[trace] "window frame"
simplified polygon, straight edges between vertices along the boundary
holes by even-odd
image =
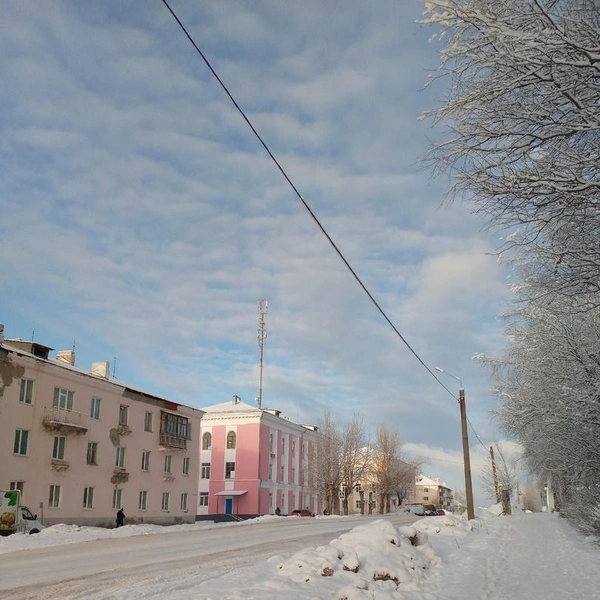
[[[125,467],[125,454],[126,448],[121,446],[117,446],[116,448],[115,467],[118,468],[124,469]]]
[[[204,432],[203,436],[202,437],[202,450],[211,450],[212,448],[212,436],[211,432]]]
[[[25,482],[21,480],[17,480],[15,481],[11,481],[9,485],[9,489],[12,491],[19,491],[22,499],[22,497],[24,492],[24,486]]]
[[[30,430],[20,429],[15,429],[15,435],[13,449],[13,454],[20,456],[28,456],[29,442],[29,434]]]
[[[191,460],[190,457],[183,457],[182,466],[182,474],[185,475],[189,476]]]
[[[183,492],[181,493],[180,502],[180,510],[183,512],[188,512],[188,494],[187,492]]]
[[[61,486],[57,485],[51,484],[49,489],[48,506],[50,508],[60,508],[61,500]]]
[[[65,410],[69,412],[73,411],[74,401],[74,391],[59,387],[55,386],[54,391],[53,404],[53,408],[60,410]]]
[[[235,461],[227,461],[225,464],[225,479],[232,479],[235,478],[231,476],[232,473],[235,474]]]
[[[207,492],[200,492],[199,495],[199,506],[209,506],[209,493]]]
[[[231,430],[227,433],[226,440],[226,449],[236,449],[237,441],[237,436],[235,431]]]
[[[162,492],[161,509],[163,511],[169,511],[170,497],[170,492]]]
[[[123,489],[121,488],[115,487],[114,489],[113,487],[112,502],[112,509],[115,510],[119,510],[122,506],[122,495]]]
[[[53,443],[52,460],[59,460],[64,461],[65,452],[66,446],[66,435],[58,435],[54,436]]]
[[[151,451],[149,450],[143,450],[142,452],[141,471],[146,472],[150,471],[150,459]]]
[[[98,397],[92,397],[90,405],[90,418],[96,420],[100,420],[101,401],[102,399]]]
[[[88,487],[84,487],[82,509],[94,509],[94,489],[93,485]]]
[[[33,396],[34,380],[27,378],[21,378],[20,387],[19,398],[19,402],[23,404],[29,405],[33,405]]]
[[[153,432],[153,421],[154,413],[151,411],[146,411],[144,417],[144,431],[149,432]]]
[[[118,425],[124,427],[128,426],[129,416],[129,405],[120,404],[119,409],[118,421]]]
[[[172,472],[172,455],[170,454],[165,454],[164,456],[163,473],[167,474],[171,474]]]
[[[147,507],[148,491],[146,490],[141,490],[139,491],[138,500],[138,510],[143,511],[147,511]]]
[[[98,442],[88,441],[86,456],[86,465],[97,465]]]
[[[201,479],[210,479],[211,466],[211,462],[201,463]]]

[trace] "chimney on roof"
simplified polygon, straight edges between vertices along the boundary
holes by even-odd
[[[241,398],[239,396],[235,395],[233,395],[232,398],[232,403],[235,405],[241,402]]]
[[[4,324],[2,323],[0,323],[0,342],[1,344],[4,340]]]
[[[63,362],[72,366],[76,365],[75,364],[75,352],[72,350],[61,350],[56,352],[56,361]]]
[[[109,379],[109,373],[110,365],[109,361],[103,361],[101,362],[93,362],[91,368],[91,374],[105,379]]]

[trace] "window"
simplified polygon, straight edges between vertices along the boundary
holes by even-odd
[[[293,466],[292,468],[292,477],[291,482],[294,483],[295,483],[296,479],[296,470]]]
[[[227,435],[226,445],[227,449],[235,449],[236,447],[236,433],[233,431],[229,431]]]
[[[201,479],[210,479],[210,463],[202,463],[201,468]]]
[[[205,450],[210,450],[212,446],[212,437],[211,433],[207,432],[206,431],[203,435],[202,440],[202,449]]]
[[[121,426],[127,426],[128,424],[128,408],[130,408],[126,405],[120,405],[119,412],[118,425]]]
[[[19,402],[26,404],[31,404],[33,395],[33,380],[22,378],[20,385],[20,393]]]
[[[270,433],[269,438],[269,444],[270,452],[273,452],[274,446],[274,440],[273,435],[274,434]]]
[[[182,469],[182,473],[185,475],[189,475],[190,463],[190,457],[184,457],[183,460]]]
[[[296,447],[296,442],[294,441],[292,441],[291,454],[293,458],[295,457]]]
[[[92,397],[91,399],[90,416],[92,419],[99,420],[100,416],[100,411],[101,399],[97,397]]]
[[[428,501],[429,499],[429,497],[427,496],[425,496],[423,497],[424,501]]]
[[[271,463],[269,463],[268,472],[268,480],[273,480],[273,464]]]
[[[282,438],[281,443],[281,454],[284,455],[285,455],[285,438]]]
[[[112,506],[113,510],[117,510],[121,508],[122,506],[122,489],[118,488],[114,488],[113,490],[112,501]]]
[[[24,481],[11,481],[10,484],[9,489],[12,490],[16,490],[20,491],[22,497],[24,490]]]
[[[143,511],[147,510],[147,494],[148,494],[147,490],[141,490],[139,493],[138,509]]]
[[[153,431],[153,413],[149,411],[145,411],[144,426],[144,431],[151,432]]]
[[[29,431],[25,430],[17,429],[15,432],[14,447],[13,452],[18,455],[27,456],[28,452],[28,437]]]
[[[83,508],[85,508],[89,509],[93,508],[94,491],[94,487],[86,487],[84,488],[83,499]]]
[[[283,465],[282,464],[280,470],[281,482],[284,482],[285,480],[285,466]]]
[[[423,490],[424,493],[428,493],[429,489],[428,491],[428,487],[424,487]]]
[[[161,508],[164,512],[169,510],[169,496],[170,496],[169,492],[163,492],[162,495],[162,499]]]
[[[225,475],[225,479],[230,479],[234,477],[235,473],[235,462],[226,462]]]
[[[74,392],[61,388],[55,388],[54,390],[53,407],[64,410],[71,411],[73,410],[73,400]]]
[[[185,440],[187,439],[191,439],[190,432],[190,424],[188,418],[177,415],[171,413],[161,412],[161,433]]]
[[[52,458],[56,460],[64,460],[64,456],[66,440],[66,436],[55,436],[54,438],[53,451]]]
[[[361,507],[361,500],[356,500],[355,508],[358,509],[362,508]]]
[[[200,492],[199,495],[199,506],[208,506],[209,495],[208,492]]]
[[[272,508],[273,506],[273,493],[271,492],[269,492],[269,507]]]
[[[61,487],[58,485],[51,485],[49,491],[49,497],[48,506],[52,508],[58,508],[60,505],[60,497]]]
[[[181,493],[180,504],[180,510],[186,512],[188,511],[188,493]]]
[[[87,456],[86,460],[88,465],[97,465],[97,456],[98,442],[88,442],[87,451]]]
[[[165,455],[164,460],[164,473],[171,473],[172,455]]]
[[[144,450],[142,453],[142,457],[141,470],[144,471],[149,471],[150,451]]]
[[[124,468],[125,464],[125,450],[127,450],[123,447],[117,447],[116,452],[116,457],[115,466],[119,468]],[[120,508],[120,505],[119,507],[116,508]]]

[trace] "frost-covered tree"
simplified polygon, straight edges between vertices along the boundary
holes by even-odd
[[[490,226],[514,231],[502,250],[512,249],[530,260],[529,289],[545,299],[561,295],[579,297],[579,308],[600,307],[600,58],[600,3],[594,0],[425,0],[424,23],[439,27],[439,40],[444,42],[438,76],[449,81],[448,94],[439,108],[429,113],[437,124],[446,124],[449,134],[428,154],[438,168],[451,174],[454,183],[451,196],[464,195]]]
[[[349,493],[354,487],[358,483],[363,479],[365,471],[369,463],[371,451],[366,438],[366,432],[363,419],[359,414],[354,413],[351,421],[346,424],[341,433],[340,460],[340,465],[341,485],[345,491],[342,501],[342,511],[344,515],[348,515],[349,509]]]
[[[326,410],[321,420],[316,457],[313,463],[313,482],[318,493],[325,502],[325,510],[330,513],[339,512],[337,507],[339,506],[338,496],[341,480],[340,449],[342,440],[341,433],[330,412]]]

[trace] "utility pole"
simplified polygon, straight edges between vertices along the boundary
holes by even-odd
[[[471,472],[470,459],[470,452],[469,448],[465,396],[465,391],[461,379],[458,377],[449,373],[443,369],[436,366],[434,369],[455,379],[459,382],[459,402],[461,423],[464,463],[465,485],[465,489],[467,504],[467,515],[469,520],[474,519],[474,509]]]
[[[259,317],[258,340],[260,356],[259,379],[259,386],[258,407],[262,409],[263,381],[264,353],[264,342],[266,338],[266,334],[265,315],[267,310],[268,304],[267,300],[263,299],[259,301],[258,307]]]
[[[493,446],[490,446],[490,452],[492,467],[492,471],[494,484],[494,488],[496,497],[496,503],[499,503],[501,500],[499,489],[499,485],[497,477],[496,465],[494,455]]]
[[[465,399],[465,391],[461,384],[459,391],[459,400],[461,421],[464,463],[465,481],[467,505],[467,516],[469,520],[474,519],[474,509],[472,485],[470,458],[467,423]]]

